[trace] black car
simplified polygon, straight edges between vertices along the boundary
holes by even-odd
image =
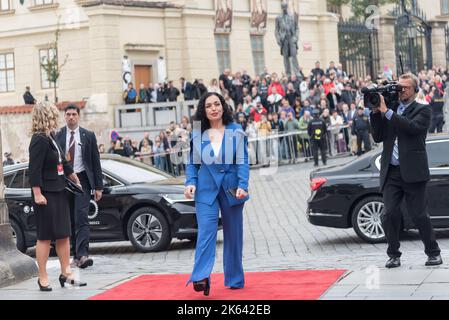
[[[171,242],[172,238],[196,240],[197,226],[194,201],[185,199],[183,194],[184,188],[182,178],[175,178],[153,167],[137,161],[114,155],[102,155],[101,162],[103,172],[104,188],[103,198],[97,203],[91,199],[91,205],[89,218],[92,242],[105,242],[130,240],[134,247],[141,252],[150,252],[163,250],[167,248]],[[9,211],[10,221],[18,249],[23,252],[36,244],[36,219],[31,201],[31,192],[28,176],[28,163],[4,167],[5,183],[5,196]]]
[[[338,228],[353,228],[359,237],[370,243],[385,242],[385,235],[381,223],[384,206],[380,189],[380,166],[381,150],[377,149],[345,165],[326,168],[312,172],[310,176],[310,183],[312,193],[308,201],[307,217],[310,223],[319,226]],[[427,149],[431,179],[428,184],[428,211],[434,228],[449,228],[449,135],[430,135],[427,140]],[[403,230],[415,229],[414,225],[406,210],[405,203],[401,208],[403,216]]]

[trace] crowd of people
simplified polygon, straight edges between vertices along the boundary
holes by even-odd
[[[151,84],[147,87],[142,83],[138,93],[130,83],[130,89],[125,92],[129,103],[177,101],[182,92],[185,100],[199,99],[205,92],[217,92],[224,96],[226,102],[234,112],[235,121],[242,125],[250,140],[250,163],[265,164],[272,155],[273,143],[271,137],[275,137],[278,143],[279,159],[291,161],[299,157],[312,158],[312,146],[308,126],[316,115],[326,123],[327,131],[324,136],[327,146],[327,152],[330,156],[340,153],[350,153],[354,155],[360,155],[370,150],[373,142],[370,134],[369,111],[364,105],[362,89],[377,84],[397,80],[397,75],[387,65],[376,79],[348,74],[341,65],[331,61],[326,68],[322,68],[318,60],[310,73],[304,73],[302,67],[300,74],[289,77],[275,73],[270,73],[265,69],[261,75],[250,76],[246,70],[234,72],[227,69],[217,78],[211,80],[207,87],[200,78],[192,83],[180,78],[180,90],[170,81],[165,84]],[[177,152],[179,143],[186,144],[191,127],[191,119],[184,117],[180,124],[172,123],[152,141],[147,133],[141,142],[126,137],[120,141],[113,141],[109,152],[137,157],[162,169],[174,173],[182,171],[182,165],[172,166],[169,154]],[[429,132],[442,132],[445,121],[445,114],[449,109],[449,94],[447,88],[449,70],[441,67],[434,67],[418,74],[420,81],[420,91],[417,99],[420,103],[429,104],[432,110],[432,124]],[[151,154],[160,154],[165,152],[168,156],[144,156]],[[260,142],[267,137],[267,141]]]
[[[273,140],[277,139],[279,160],[294,161],[297,157],[312,158],[312,146],[308,126],[316,115],[326,123],[327,129],[325,136],[328,154],[349,153],[358,156],[371,149],[372,139],[370,135],[369,110],[364,108],[362,88],[388,81],[397,80],[397,75],[387,65],[375,80],[369,76],[359,77],[347,73],[342,66],[331,61],[325,69],[317,60],[314,68],[308,73],[304,73],[302,67],[300,74],[289,77],[275,73],[270,73],[265,69],[261,75],[250,76],[246,70],[233,72],[227,68],[218,78],[213,79],[206,86],[201,78],[189,83],[184,77],[179,79],[179,90],[172,81],[154,84],[141,84],[137,91],[131,82],[124,94],[126,104],[176,101],[183,95],[184,100],[197,100],[207,92],[217,92],[224,96],[226,102],[234,112],[235,121],[242,125],[250,140],[250,163],[255,164],[266,164],[272,154],[274,145]],[[183,116],[181,123],[177,124],[173,122],[155,137],[146,134],[141,141],[134,141],[128,136],[112,139],[109,149],[101,144],[99,152],[108,152],[137,158],[174,174],[180,174],[184,169],[184,165],[175,159],[182,158],[181,153],[177,154],[181,145],[186,147],[193,120]],[[447,83],[449,76],[449,70],[440,66],[419,72],[420,88],[417,99],[420,103],[429,104],[432,110],[432,122],[429,133],[443,132],[449,106],[449,96]],[[23,98],[32,103],[33,99],[28,88]],[[12,160],[5,159],[4,165]]]

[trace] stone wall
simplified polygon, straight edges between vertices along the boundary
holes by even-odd
[[[11,113],[7,114],[0,114],[0,124],[2,132],[2,146],[3,152],[12,152],[15,161],[28,161],[28,148],[31,137],[30,133],[31,127],[31,113]],[[95,132],[99,144],[102,143],[108,146],[109,142],[110,123],[107,121],[104,113],[88,113],[87,111],[81,110],[81,116],[80,125],[85,128],[94,132]],[[63,112],[61,112],[59,122],[61,127],[65,125]]]

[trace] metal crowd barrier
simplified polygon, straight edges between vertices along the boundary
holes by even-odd
[[[273,132],[269,134],[259,134],[256,136],[248,138],[248,150],[249,162],[251,166],[269,166],[274,163],[281,164],[304,162],[313,160],[312,144],[308,135],[307,131],[301,130],[288,132]],[[182,176],[185,172],[186,164],[188,159],[190,148],[188,143],[184,141],[171,148],[170,152],[135,154],[134,158],[176,176]],[[356,138],[351,135],[349,125],[329,126],[326,136],[328,158],[333,158],[351,155],[357,151]]]

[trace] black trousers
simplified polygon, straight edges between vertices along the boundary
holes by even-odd
[[[311,140],[312,144],[312,151],[315,165],[317,165],[319,164],[319,160],[318,149],[320,149],[321,153],[322,161],[325,166],[327,163],[327,153],[326,155],[327,144],[325,140],[312,140],[314,139]]]
[[[80,180],[84,193],[81,195],[75,195],[74,200],[71,206],[71,221],[72,231],[71,242],[74,258],[78,259],[84,256],[88,256],[90,236],[90,232],[89,217],[88,219],[91,196],[90,185],[85,171],[77,174]]]
[[[401,257],[399,236],[401,229],[402,220],[401,205],[404,199],[408,213],[418,230],[425,247],[425,253],[429,256],[436,256],[440,254],[440,249],[435,239],[435,235],[427,209],[427,198],[426,191],[428,182],[408,183],[404,182],[401,175],[399,166],[390,166],[383,194],[383,198],[385,206],[384,213],[382,217],[382,223],[386,236],[388,244],[387,254],[390,258]]]
[[[444,114],[442,113],[437,113],[432,115],[431,124],[430,128],[429,129],[429,133],[435,133],[435,129],[437,132],[437,133],[441,133],[443,132],[444,120]]]
[[[360,156],[363,154],[362,149],[362,142],[363,142],[365,153],[371,151],[371,144],[370,135],[368,130],[366,130],[357,133],[357,146],[358,148],[357,155]]]

